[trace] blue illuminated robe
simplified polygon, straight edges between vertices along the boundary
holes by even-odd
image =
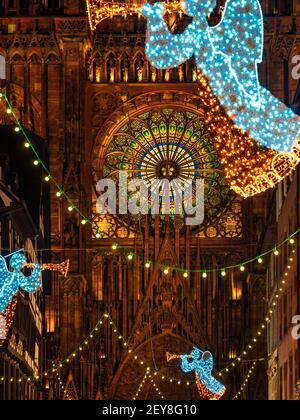
[[[157,3],[152,6],[148,4],[143,6],[143,15],[148,18],[148,25],[146,51],[149,60],[154,67],[161,69],[176,67],[194,55],[199,69],[204,73],[209,80],[211,88],[228,114],[234,121],[238,127],[262,145],[280,152],[291,152],[292,145],[296,140],[300,132],[300,118],[290,109],[259,84],[257,65],[262,61],[263,47],[263,19],[261,7],[258,0],[228,0],[226,4],[221,22],[215,27],[208,27],[207,18],[215,5],[215,0],[186,0],[186,12],[193,17],[193,21],[182,34],[172,35],[163,19],[163,3]]]
[[[11,259],[10,263],[13,268],[12,272],[8,271],[6,263],[4,258],[0,255],[0,313],[3,313],[11,302],[18,290],[20,288],[24,290],[29,293],[36,292],[40,287],[40,276],[42,269],[37,263],[31,275],[27,277],[20,271],[23,268],[26,261],[24,254],[20,253],[14,255]]]
[[[213,364],[213,358],[211,353],[207,351],[203,352],[195,348],[192,352],[192,361],[189,355],[181,355],[181,367],[184,372],[190,372],[195,371],[196,377],[201,383],[212,395],[212,399],[216,399],[221,397],[225,392],[225,387],[218,381],[212,376]]]

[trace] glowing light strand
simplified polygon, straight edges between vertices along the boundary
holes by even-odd
[[[150,382],[150,386],[151,384],[157,393],[160,399],[164,400],[165,398],[164,396],[155,382],[152,375],[147,370],[133,398],[131,399],[136,400],[139,396],[142,391],[147,381]]]
[[[255,371],[255,368],[257,364],[255,361],[251,366],[251,367],[246,375],[246,376],[242,384],[240,389],[237,393],[233,398],[233,400],[238,400],[242,395],[244,390],[248,384]]]
[[[94,334],[100,330],[99,327],[103,325],[103,320],[109,322],[112,327],[112,331],[120,341],[122,341],[124,346],[129,354],[133,353],[133,349],[128,344],[126,340],[119,332],[109,313],[104,313],[91,331],[82,342],[80,346],[73,351],[66,357],[56,364],[54,361],[52,367],[43,373],[43,375],[46,379],[52,373],[59,377],[59,370],[65,365],[69,364],[87,348],[94,338]],[[164,382],[174,383],[180,386],[183,385],[190,387],[191,383],[190,381],[183,382],[173,377],[170,377],[159,373],[159,371],[154,371],[153,376]],[[231,369],[235,368],[237,364],[241,363],[248,354],[246,350],[242,354],[218,373],[221,378],[225,374],[229,373]],[[258,342],[258,340],[262,335],[261,331],[265,331],[265,325],[263,324],[258,330],[257,334],[253,337],[258,337],[251,340],[247,348],[251,347]],[[36,382],[40,380],[42,376],[36,375],[37,376],[26,377],[22,380],[18,382]],[[145,361],[134,354],[133,358],[135,362],[141,366],[145,366]],[[12,378],[8,376],[1,376],[0,381],[4,382],[5,381],[10,382]],[[276,300],[279,299],[281,291],[283,290],[281,286],[276,296]],[[65,389],[64,388],[61,378],[59,380],[61,389]],[[148,376],[151,372],[151,368],[147,367]],[[281,285],[285,284],[284,280]],[[197,386],[197,379],[195,383]]]
[[[273,316],[275,310],[277,306],[279,300],[282,295],[288,274],[289,270],[291,270],[291,265],[294,261],[295,248],[293,249],[288,259],[288,263],[286,268],[283,272],[282,279],[278,283],[276,292],[268,307],[267,311],[264,318],[256,332],[251,339],[248,344],[240,354],[237,358],[236,358],[223,369],[219,372],[219,376],[222,377],[224,373],[229,373],[230,370],[235,367],[244,360],[262,338],[267,331],[267,326],[271,321],[270,317]]]

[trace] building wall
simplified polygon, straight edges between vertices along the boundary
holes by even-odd
[[[2,7],[0,52],[6,58],[7,92],[27,127],[41,136],[49,146],[50,168],[53,176],[85,214],[94,217],[92,211],[95,198],[95,167],[101,173],[105,151],[116,126],[126,120],[126,114],[147,107],[152,110],[160,104],[201,111],[201,106],[196,103],[195,67],[192,60],[180,69],[169,72],[153,72],[144,54],[145,21],[134,16],[123,20],[119,17],[104,21],[94,35],[89,32],[83,1],[51,2],[51,8],[45,8],[45,1],[29,6],[29,17],[16,0],[14,10],[8,10],[6,1]],[[150,347],[152,334],[156,338],[162,364],[166,343],[156,331],[161,325],[161,318],[153,306],[153,288],[146,291],[149,284],[162,287],[162,273],[145,273],[141,259],[128,263],[124,254],[112,255],[109,241],[95,236],[90,228],[82,226],[78,215],[68,213],[66,201],[56,199],[56,189],[51,186],[51,242],[53,260],[57,262],[70,258],[70,275],[65,279],[54,274],[51,293],[46,299],[47,359],[56,360],[74,350],[105,309],[111,313],[123,335],[127,337],[136,352],[151,361]],[[168,346],[186,351],[194,343],[213,346],[219,368],[227,364],[231,353],[237,353],[250,338],[260,316],[246,306],[247,291],[265,289],[265,274],[253,267],[249,276],[238,275],[236,279],[209,278],[203,283],[199,275],[189,279],[184,294],[194,283],[192,298],[185,297],[188,310],[177,309],[176,314],[180,321],[163,333],[164,338],[174,334],[174,340],[168,338]],[[163,262],[171,260],[188,267],[193,264],[197,269],[204,265],[216,266],[232,260],[241,261],[256,253],[256,239],[260,239],[263,216],[269,200],[268,195],[264,200],[254,200],[244,205],[242,234],[233,239],[224,235],[213,239],[201,232],[196,236],[175,226],[169,236],[157,219],[154,227],[124,238],[117,237],[123,246],[140,251]],[[260,69],[262,82],[278,97],[288,103],[292,103],[298,82],[291,78],[292,58],[299,50],[299,18],[289,12],[297,12],[297,2],[263,2],[266,18],[265,60]],[[112,327],[107,328],[103,342],[91,348],[85,357],[71,365],[79,395],[83,398],[94,398],[100,389],[100,395],[124,398],[132,395],[136,378],[127,370],[122,349],[112,334]],[[47,386],[52,397],[62,396],[63,392],[55,375]],[[93,289],[94,277],[100,278],[104,286],[102,299]],[[115,284],[117,279],[124,287],[120,301],[115,298]],[[265,389],[264,385],[252,393],[252,398],[265,398]],[[240,299],[232,299],[233,290],[238,285],[243,291]],[[229,377],[228,382],[233,395],[239,384]],[[170,277],[167,282],[182,287],[182,279]],[[125,230],[124,224],[115,220],[113,224]],[[242,368],[234,377],[242,377],[245,373]],[[65,381],[69,373],[65,369],[61,374]],[[172,397],[178,397],[178,389],[172,389]],[[174,300],[178,309],[180,299],[177,295]],[[97,356],[102,353],[106,356],[104,361]],[[258,349],[256,356],[263,354],[263,349]],[[237,216],[234,225],[242,222]],[[170,307],[167,296],[164,305]],[[260,303],[253,301],[253,308]],[[149,329],[150,319],[154,327]],[[199,333],[200,325],[204,333]]]
[[[269,334],[269,395],[270,399],[281,400],[296,400],[296,395],[295,390],[297,382],[299,378],[299,342],[292,337],[292,318],[299,313],[299,277],[298,254],[298,246],[288,244],[282,253],[277,257],[273,256],[271,260],[271,265],[269,271],[269,300],[273,299],[274,294],[278,293],[278,289],[283,288],[283,293],[278,303],[277,309],[271,319]],[[276,202],[277,222],[277,242],[279,243],[298,229],[299,221],[299,210],[298,206],[299,186],[299,170],[295,175],[281,184],[277,192]]]
[[[42,307],[43,300],[41,291],[30,295],[20,290],[1,317],[5,319],[0,341],[0,400],[19,400],[38,399],[40,395],[40,386],[31,379],[43,373],[43,345],[42,338],[43,330]],[[0,154],[1,173],[0,182],[0,233],[1,237],[0,246],[1,255],[5,256],[21,249],[25,252],[29,262],[34,262],[38,260],[37,252],[38,244],[42,244],[42,240],[37,241],[38,231],[34,226],[25,203],[18,198],[15,193],[17,189],[16,174],[13,169],[9,155]],[[3,137],[3,129],[0,133]],[[6,261],[9,267],[9,260]]]

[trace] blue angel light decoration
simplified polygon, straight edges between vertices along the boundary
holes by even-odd
[[[258,77],[258,64],[262,61],[263,51],[263,16],[259,0],[227,0],[221,22],[216,26],[212,27],[208,25],[207,17],[211,12],[216,4],[216,0],[186,0],[186,12],[193,17],[193,21],[182,34],[171,34],[163,18],[164,8],[163,3],[147,4],[142,7],[142,14],[148,18],[148,24],[146,50],[147,56],[154,67],[161,69],[176,67],[194,55],[198,67],[208,78],[212,89],[229,116],[233,119],[237,126],[262,145],[279,152],[290,152],[293,145],[296,141],[300,131],[300,118],[290,109],[277,99],[267,90],[261,86]]]
[[[213,364],[213,357],[211,353],[207,351],[204,352],[197,348],[194,348],[191,353],[191,355],[181,355],[181,368],[185,373],[195,371],[197,385],[200,397],[203,399],[216,400],[220,399],[224,394],[226,390],[224,386],[212,376]]]
[[[212,376],[213,364],[213,358],[212,354],[208,351],[203,351],[195,347],[194,347],[190,355],[181,355],[166,353],[167,361],[169,362],[174,359],[181,359],[181,366],[182,370],[186,373],[194,371],[195,372],[197,388],[201,399],[208,400],[219,400],[224,394],[226,390],[225,386],[223,385]]]
[[[19,289],[19,288],[24,290],[29,293],[33,293],[37,291],[40,287],[40,277],[42,269],[42,266],[38,264],[33,264],[34,268],[32,272],[31,276],[26,277],[21,271],[24,267],[26,263],[26,256],[21,252],[13,254],[10,260],[10,264],[12,271],[8,270],[4,257],[0,255],[0,314],[4,312],[8,306]]]

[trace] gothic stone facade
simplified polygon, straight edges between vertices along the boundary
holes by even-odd
[[[185,228],[177,217],[171,220],[147,216],[139,220],[117,217],[99,217],[95,211],[96,194],[95,185],[107,167],[113,168],[115,163],[111,157],[114,147],[113,141],[120,132],[132,134],[132,121],[166,115],[176,111],[179,119],[191,114],[201,120],[203,113],[201,101],[197,95],[196,70],[192,60],[179,68],[164,72],[153,69],[146,59],[144,49],[146,22],[136,16],[106,19],[93,34],[89,30],[84,1],[30,2],[4,0],[0,22],[0,52],[6,59],[6,89],[11,100],[26,126],[43,138],[48,147],[52,175],[81,210],[93,220],[93,226],[83,225],[78,214],[68,212],[66,201],[56,198],[57,190],[51,185],[51,242],[53,263],[69,258],[71,263],[68,278],[53,275],[51,295],[47,297],[46,314],[47,359],[55,362],[71,353],[91,329],[104,311],[108,311],[133,352],[128,354],[109,323],[105,325],[101,336],[91,340],[88,348],[45,383],[45,398],[133,398],[145,372],[144,367],[134,366],[136,355],[164,375],[186,382],[176,363],[166,364],[166,351],[176,353],[189,352],[194,345],[211,350],[216,358],[216,368],[220,370],[242,350],[264,314],[265,272],[254,265],[247,273],[237,273],[224,278],[212,273],[204,280],[198,272],[186,278],[174,270],[165,275],[161,267],[180,266],[195,269],[231,265],[257,253],[264,224],[269,195],[243,202],[227,192],[228,206],[223,206],[222,197],[214,193],[208,206],[210,218],[200,229]],[[292,57],[298,53],[300,20],[297,16],[297,1],[264,1],[263,7],[267,15],[264,63],[260,69],[262,81],[276,96],[291,104],[298,84],[291,77]],[[196,388],[161,382],[158,386],[167,399],[197,398]],[[233,396],[248,368],[247,363],[237,367],[223,379],[229,389],[227,399]],[[248,398],[266,399],[266,377],[258,372]],[[157,392],[146,384],[140,398],[158,398]],[[253,358],[265,357],[263,345],[252,352]],[[121,248],[134,250],[136,256],[130,262]],[[112,240],[120,245],[116,253],[111,250]],[[156,261],[146,270],[144,260]],[[123,153],[119,142],[115,147],[116,152]],[[217,180],[216,190],[220,191],[222,180]],[[221,15],[218,3],[216,19]],[[66,383],[67,393],[60,387]],[[96,236],[97,229],[104,233]]]

